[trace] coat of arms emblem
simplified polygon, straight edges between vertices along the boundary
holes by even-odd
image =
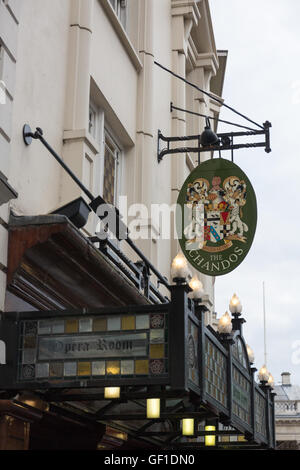
[[[194,268],[204,274],[215,276],[226,274],[236,268],[243,260],[251,247],[255,234],[257,219],[257,206],[255,193],[250,181],[245,173],[233,162],[220,157],[207,160],[195,168],[187,178],[180,191],[178,197],[176,224],[181,248],[185,256]]]
[[[223,182],[220,176],[214,176],[211,182],[204,178],[198,178],[188,184],[186,197],[187,219],[184,230],[186,240],[185,249],[190,250],[200,249],[210,252],[222,251],[226,250],[232,246],[232,240],[238,240],[245,243],[247,239],[248,226],[243,220],[243,208],[246,204],[247,198],[247,186],[244,180],[235,175],[224,178]]]

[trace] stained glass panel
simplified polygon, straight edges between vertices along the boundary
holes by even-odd
[[[205,359],[206,369],[205,373],[206,377],[206,392],[212,397],[219,402],[225,407],[227,407],[227,368],[226,357],[212,342],[209,338],[206,338],[205,345]]]

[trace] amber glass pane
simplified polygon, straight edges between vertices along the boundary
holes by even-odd
[[[149,361],[147,360],[136,360],[135,367],[135,373],[138,374],[148,374],[149,372]]]
[[[116,375],[120,374],[120,361],[107,361],[106,366],[106,370],[108,375]]]
[[[114,204],[115,194],[115,179],[116,161],[115,154],[116,150],[113,147],[111,141],[106,137],[105,145],[104,166],[103,194],[104,200],[109,204]]]
[[[163,358],[164,356],[164,344],[151,344],[150,347],[150,358],[155,359],[159,358]]]
[[[122,330],[134,330],[135,328],[135,316],[123,316],[122,319]]]
[[[78,365],[78,376],[87,376],[91,375],[91,363],[89,362],[79,362]]]
[[[68,333],[77,333],[78,331],[78,320],[68,320],[66,321],[65,332]]]
[[[106,331],[107,329],[107,320],[106,318],[100,319],[102,318],[98,318],[93,320],[93,331]]]

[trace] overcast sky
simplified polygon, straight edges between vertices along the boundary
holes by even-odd
[[[216,278],[216,308],[219,315],[227,309],[229,300],[233,292],[237,293],[243,305],[243,314],[247,321],[243,328],[246,340],[255,351],[255,367],[260,368],[264,362],[263,343],[263,307],[262,284],[265,280],[266,292],[267,339],[267,365],[276,382],[280,382],[282,370],[292,372],[291,381],[300,385],[300,267],[299,263],[300,243],[300,156],[299,145],[300,129],[299,122],[300,100],[300,0],[210,0],[211,11],[217,49],[228,49],[228,59],[223,96],[226,102],[259,123],[269,120],[272,124],[271,135],[272,154],[265,154],[264,149],[236,150],[234,160],[246,173],[255,189],[258,205],[258,222],[256,235],[251,250],[242,264],[230,274]],[[242,123],[241,119],[223,108],[220,118]],[[229,131],[228,127],[220,125],[219,131]],[[224,158],[231,158],[224,153]]]

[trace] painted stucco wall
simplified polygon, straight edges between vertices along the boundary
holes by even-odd
[[[18,27],[14,27],[14,48],[18,54],[13,111],[7,108],[0,108],[4,115],[0,123],[11,120],[11,136],[9,164],[7,146],[0,134],[1,152],[1,171],[6,172],[19,197],[9,205],[19,215],[42,215],[83,194],[38,141],[27,147],[23,144],[22,127],[27,122],[34,130],[37,125],[43,129],[46,139],[95,195],[101,193],[101,162],[103,158],[103,136],[92,137],[88,131],[88,114],[90,97],[103,112],[107,123],[117,137],[123,152],[121,190],[119,194],[128,196],[128,203],[142,202],[150,208],[151,204],[175,203],[181,186],[194,165],[194,156],[166,156],[161,164],[157,164],[157,133],[159,128],[164,135],[187,135],[203,128],[203,120],[187,120],[185,115],[170,112],[170,102],[183,107],[189,106],[196,110],[210,111],[212,104],[188,89],[185,84],[154,65],[153,59],[180,74],[188,76],[208,90],[211,77],[218,67],[212,29],[207,12],[208,2],[184,0],[128,0],[128,16],[125,32],[107,0],[15,0],[12,4],[20,6]],[[156,220],[141,218],[141,226],[151,228],[153,235],[151,239],[136,242],[163,274],[169,277],[171,261],[179,249],[178,241],[155,240],[160,230]],[[209,298],[209,306],[213,311],[213,278],[201,277]],[[7,235],[0,225],[1,259],[5,266]],[[0,270],[0,301],[3,309],[5,289],[5,274]],[[93,214],[84,232],[92,235],[96,222]],[[8,221],[8,208],[0,207],[0,216]],[[0,21],[0,34],[4,27]],[[6,216],[1,215],[6,209]]]
[[[21,12],[21,0],[7,0],[0,2],[0,170],[5,178],[9,179],[10,173],[10,166],[12,158],[11,144],[13,136],[13,115],[14,105],[16,98],[16,91],[15,86],[18,55],[18,37],[19,23]],[[9,203],[0,205],[0,311],[4,309],[6,282],[7,248],[8,238]],[[0,363],[3,350],[0,348]]]

